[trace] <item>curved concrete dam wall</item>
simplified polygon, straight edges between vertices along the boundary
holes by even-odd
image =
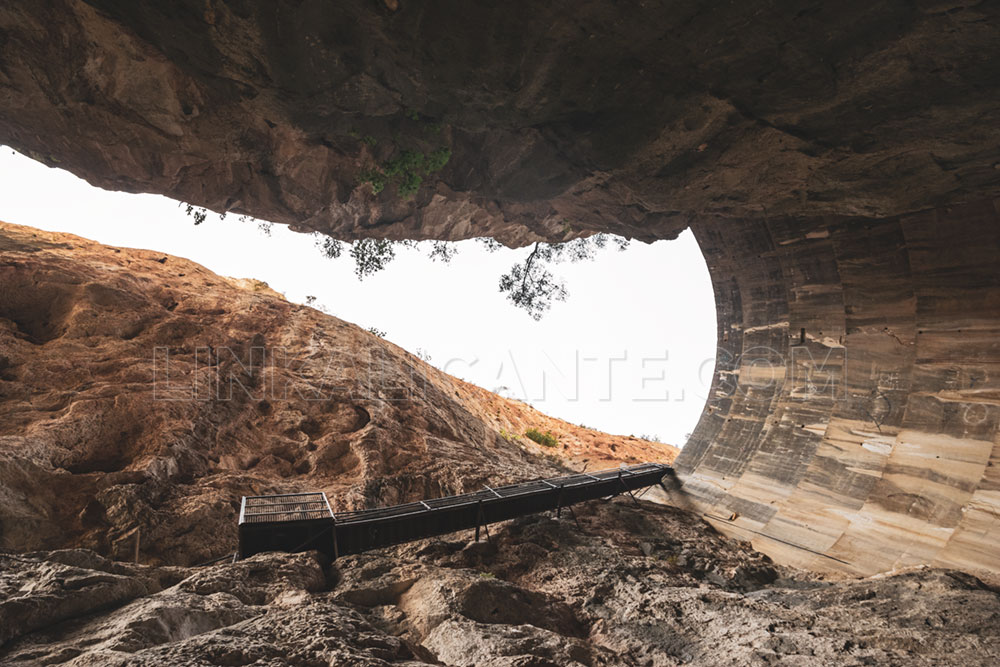
[[[701,421],[676,463],[691,501],[722,531],[746,538],[779,561],[816,569],[847,569],[865,574],[924,562],[967,569],[1000,570],[1000,218],[996,201],[989,200],[881,220],[853,219],[706,221],[693,226],[711,269],[718,310],[719,350],[712,392]]]

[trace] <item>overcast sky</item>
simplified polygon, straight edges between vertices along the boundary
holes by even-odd
[[[612,433],[657,436],[664,442],[681,445],[698,420],[713,372],[716,332],[714,301],[706,266],[693,236],[687,231],[678,240],[648,245],[634,241],[623,253],[609,247],[590,262],[554,266],[569,288],[568,302],[556,304],[539,323],[506,301],[498,289],[499,276],[528,254],[528,249],[489,251],[474,241],[459,242],[459,253],[448,265],[429,260],[425,248],[401,251],[388,269],[359,283],[349,256],[328,260],[315,248],[315,238],[274,224],[269,237],[254,224],[241,223],[232,215],[223,222],[213,215],[197,227],[175,201],[156,195],[137,195],[99,190],[65,171],[52,169],[5,148],[0,153],[0,220],[83,236],[110,245],[152,249],[191,259],[224,276],[260,278],[291,301],[305,303],[310,295],[331,314],[361,326],[385,331],[386,338],[410,351],[429,355],[432,365],[485,388],[526,401],[550,415]]]

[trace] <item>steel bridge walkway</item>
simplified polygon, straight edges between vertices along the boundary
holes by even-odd
[[[324,493],[312,493],[243,497],[239,523],[239,557],[243,558],[265,551],[297,552],[316,549],[333,558],[474,528],[478,539],[480,526],[549,510],[559,511],[576,503],[627,493],[658,484],[671,469],[666,464],[646,463],[640,465],[531,481],[469,493],[374,509],[334,513]]]

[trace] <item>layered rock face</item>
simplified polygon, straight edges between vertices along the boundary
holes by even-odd
[[[703,221],[695,230],[712,271],[718,312],[720,346],[713,392],[697,429],[676,463],[691,500],[726,530],[742,536],[780,560],[815,569],[845,568],[858,572],[876,572],[924,562],[972,570],[1000,570],[1000,365],[1000,219],[996,202],[987,200],[883,220],[835,219],[744,221]]]
[[[998,5],[990,2],[646,3],[625,9],[609,3],[337,3],[203,2],[158,6],[102,0],[59,0],[0,9],[0,139],[50,164],[61,165],[104,187],[161,192],[219,210],[231,208],[342,238],[463,238],[490,234],[510,244],[612,231],[643,239],[671,238],[689,224],[702,244],[712,272],[719,312],[720,359],[711,400],[690,444],[678,461],[686,503],[783,560],[811,567],[871,572],[921,561],[1000,571],[997,481],[1000,247],[995,199],[1000,193]],[[365,173],[403,156],[451,150],[445,168],[426,177],[409,199],[394,181],[378,194]]]
[[[616,466],[619,461],[673,460],[675,448],[596,432],[546,417],[523,403],[502,398],[439,372],[387,341],[314,309],[289,303],[259,281],[225,279],[188,260],[149,251],[111,248],[73,236],[0,223],[0,548],[18,551],[82,545],[122,560],[187,565],[234,552],[240,495],[325,490],[340,510],[377,506],[467,491],[557,472],[565,465]],[[560,438],[558,447],[542,447],[518,435],[531,427],[552,431]]]
[[[578,523],[536,516],[514,521],[495,531],[492,542],[464,542],[466,534],[338,560],[332,567],[310,554],[261,554],[245,561],[202,568],[155,567],[109,562],[85,550],[30,553],[11,558],[0,553],[0,660],[6,665],[66,664],[75,667],[140,665],[147,667],[200,665],[452,665],[458,667],[722,665],[992,665],[1000,647],[995,621],[1000,617],[1000,593],[973,577],[958,572],[922,568],[860,580],[828,580],[773,564],[745,545],[723,538],[689,512],[643,502],[637,509],[628,500],[609,503],[591,502],[577,508]]]

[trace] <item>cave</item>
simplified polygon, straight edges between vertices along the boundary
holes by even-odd
[[[458,239],[486,233],[512,245],[612,231],[644,240],[673,237],[685,226],[694,230],[710,268],[718,307],[719,357],[710,401],[677,465],[687,497],[717,523],[785,561],[815,568],[841,568],[870,573],[913,562],[996,570],[998,408],[995,365],[1000,357],[1000,231],[995,198],[1000,190],[996,10],[990,3],[856,3],[841,7],[779,2],[763,14],[754,4],[651,3],[628,13],[598,3],[484,6],[305,2],[275,13],[264,2],[225,3],[202,12],[194,2],[171,7],[97,0],[4,8],[2,141],[27,154],[108,188],[159,192],[215,210],[244,212],[344,239],[364,237]],[[354,184],[356,164],[374,150],[352,136],[360,132],[386,142],[415,133],[451,147],[450,164],[409,201]],[[54,42],[65,45],[59,59],[43,57]]]
[[[710,395],[694,434],[676,459],[675,505],[694,510],[722,534],[746,540],[777,563],[816,572],[869,575],[921,565],[1000,575],[1000,97],[1000,5],[942,0],[841,2],[560,2],[258,1],[143,3],[108,0],[56,0],[0,7],[0,141],[48,165],[67,169],[101,188],[162,194],[215,211],[251,215],[346,241],[365,238],[458,240],[488,235],[513,248],[537,241],[561,242],[605,231],[650,243],[692,229],[708,264],[716,300],[719,350]],[[446,151],[451,159],[404,194],[398,184],[376,189],[370,173],[403,151]]]

